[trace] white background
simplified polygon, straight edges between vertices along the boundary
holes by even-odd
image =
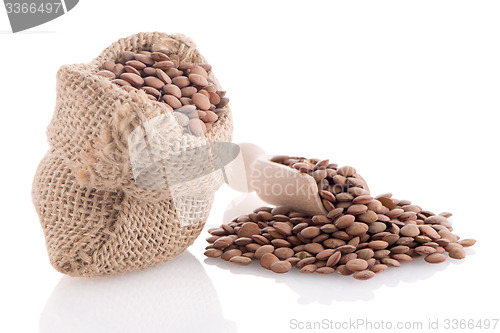
[[[390,321],[423,321],[425,328],[429,319],[461,318],[471,319],[500,318],[498,275],[499,194],[500,28],[500,3],[494,1],[254,1],[84,1],[63,17],[23,33],[11,34],[4,8],[0,6],[0,107],[1,113],[0,268],[0,332],[133,332],[190,332],[201,326],[200,332],[222,331],[229,332],[297,332],[290,328],[290,320],[311,321],[325,319],[337,321],[361,318]],[[220,260],[204,260],[203,251],[207,234],[205,230],[187,254],[156,269],[109,279],[71,279],[56,272],[49,264],[41,228],[30,198],[31,183],[37,164],[48,148],[45,132],[55,106],[55,73],[60,65],[90,61],[111,42],[140,31],[182,32],[193,38],[210,63],[231,100],[235,121],[235,142],[254,142],[270,153],[329,158],[336,163],[354,165],[369,183],[373,194],[391,192],[434,212],[453,211],[455,230],[461,237],[479,239],[465,261],[433,265],[418,261],[387,271],[366,283],[336,274],[325,276],[291,273],[279,276],[261,269],[257,263],[247,267],[234,267]],[[249,211],[257,206],[226,186],[219,190],[208,225],[219,225],[226,218]]]

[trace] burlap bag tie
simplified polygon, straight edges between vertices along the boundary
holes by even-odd
[[[142,91],[129,93],[105,78],[96,75],[104,61],[117,59],[121,51],[162,51],[168,54],[179,54],[180,60],[196,63],[207,62],[191,40],[182,35],[170,35],[162,33],[140,33],[115,42],[90,63],[62,66],[57,75],[57,96],[55,112],[47,131],[50,149],[39,165],[34,180],[32,194],[45,236],[50,262],[58,271],[73,276],[99,276],[137,270],[165,262],[184,251],[200,233],[208,216],[215,192],[223,182],[222,173],[206,162],[206,155],[198,152],[209,149],[212,142],[230,142],[232,133],[232,116],[230,110],[217,121],[203,138],[184,132],[164,103],[150,101]],[[167,172],[169,180],[176,179],[175,184],[158,181],[159,168]],[[221,88],[211,72],[209,77]]]

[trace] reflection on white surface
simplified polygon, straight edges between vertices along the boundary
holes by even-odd
[[[298,304],[308,304],[317,302],[321,304],[331,304],[336,301],[344,301],[349,302],[361,300],[365,301],[373,299],[375,290],[384,286],[392,288],[402,283],[410,283],[430,278],[434,275],[445,269],[450,265],[463,263],[460,261],[450,259],[440,264],[428,264],[421,257],[409,263],[403,264],[398,268],[390,268],[367,281],[359,281],[350,276],[342,276],[336,273],[327,275],[315,274],[304,274],[295,269],[282,275],[263,269],[256,260],[251,265],[243,267],[234,265],[219,259],[206,258],[205,263],[229,270],[231,273],[253,275],[273,279],[277,282],[285,285],[298,295]],[[245,194],[236,198],[227,206],[224,216],[224,223],[228,223],[237,216],[251,212],[257,207],[267,205],[254,194]],[[467,253],[473,254],[472,250]]]
[[[158,267],[142,271],[111,277],[94,279],[63,277],[54,290],[45,307],[40,320],[40,333],[70,332],[173,332],[177,333],[222,332],[232,333],[238,331],[234,322],[224,319],[217,294],[201,263],[188,251],[176,258]]]

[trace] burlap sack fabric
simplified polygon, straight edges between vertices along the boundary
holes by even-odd
[[[208,145],[212,142],[230,142],[232,133],[232,116],[230,111],[220,118],[203,138],[183,132],[164,103],[150,101],[143,92],[130,93],[96,74],[105,60],[116,60],[120,52],[146,50],[178,54],[181,60],[196,63],[207,62],[191,40],[182,35],[170,35],[162,33],[139,33],[112,44],[90,63],[62,66],[57,75],[57,98],[55,112],[47,131],[50,149],[39,165],[34,180],[32,194],[45,236],[50,262],[58,271],[73,276],[100,276],[142,269],[165,262],[184,251],[200,233],[208,216],[215,191],[222,183],[222,174],[207,169],[207,163],[196,162],[197,155],[189,155],[190,148]],[[146,132],[153,121],[157,146],[162,148],[148,152],[159,160],[166,158],[167,169],[176,176],[199,174],[206,175],[193,180],[188,177],[173,188],[137,186],[132,168],[130,152],[147,149],[130,138],[138,133]],[[183,158],[167,159],[178,152],[184,152]],[[218,81],[210,74],[219,90]]]

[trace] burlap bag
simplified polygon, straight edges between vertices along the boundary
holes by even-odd
[[[206,62],[192,41],[184,36],[159,33],[139,33],[112,44],[90,63],[62,66],[57,75],[57,98],[55,112],[47,131],[50,149],[39,165],[34,180],[32,194],[45,236],[50,262],[58,271],[73,276],[100,276],[137,270],[163,263],[183,252],[198,236],[208,216],[216,189],[223,183],[221,172],[212,172],[207,164],[195,159],[200,158],[193,147],[205,147],[212,142],[230,142],[232,133],[232,116],[230,111],[220,118],[203,138],[184,132],[164,103],[150,101],[143,92],[129,94],[107,79],[96,75],[103,61],[116,59],[121,51],[152,50],[178,54],[181,60],[196,63]],[[139,165],[141,151],[147,151],[151,159],[164,160],[163,166],[178,179],[186,178],[171,187],[154,185],[155,177],[148,179],[148,172],[142,172],[140,186],[136,183],[137,173],[130,164],[133,157]],[[145,140],[132,140],[144,134],[156,143],[154,150],[142,146]],[[181,152],[182,158],[167,158]],[[219,89],[218,81],[210,74]],[[202,175],[194,180],[192,175]]]

